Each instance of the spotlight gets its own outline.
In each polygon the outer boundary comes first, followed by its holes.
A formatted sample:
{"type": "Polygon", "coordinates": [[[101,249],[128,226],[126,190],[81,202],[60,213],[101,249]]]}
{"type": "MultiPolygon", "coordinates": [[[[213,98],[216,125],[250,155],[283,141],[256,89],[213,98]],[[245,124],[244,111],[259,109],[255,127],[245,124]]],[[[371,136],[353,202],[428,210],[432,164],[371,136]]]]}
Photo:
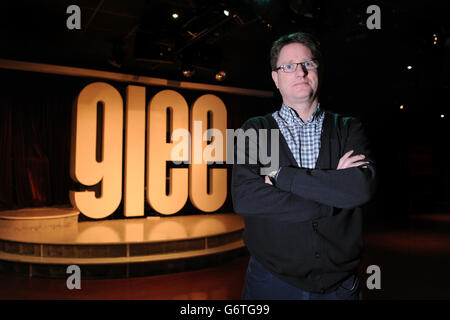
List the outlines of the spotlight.
{"type": "Polygon", "coordinates": [[[186,67],[182,69],[182,73],[184,77],[188,78],[192,77],[195,73],[195,72],[194,68],[190,67],[186,67]]]}
{"type": "Polygon", "coordinates": [[[404,105],[400,105],[400,109],[403,110],[404,109],[404,105]]]}
{"type": "Polygon", "coordinates": [[[172,14],[172,18],[176,20],[177,19],[179,18],[179,14],[175,12],[172,14]]]}
{"type": "Polygon", "coordinates": [[[228,17],[230,15],[230,11],[225,9],[224,12],[223,10],[224,15],[228,17]]]}
{"type": "Polygon", "coordinates": [[[407,67],[408,70],[411,70],[412,68],[411,64],[410,66],[409,64],[407,67]]]}
{"type": "Polygon", "coordinates": [[[441,114],[440,117],[443,118],[446,116],[443,114],[441,114]]]}
{"type": "Polygon", "coordinates": [[[226,72],[224,71],[219,71],[215,76],[216,80],[219,81],[223,81],[226,77],[226,72]]]}

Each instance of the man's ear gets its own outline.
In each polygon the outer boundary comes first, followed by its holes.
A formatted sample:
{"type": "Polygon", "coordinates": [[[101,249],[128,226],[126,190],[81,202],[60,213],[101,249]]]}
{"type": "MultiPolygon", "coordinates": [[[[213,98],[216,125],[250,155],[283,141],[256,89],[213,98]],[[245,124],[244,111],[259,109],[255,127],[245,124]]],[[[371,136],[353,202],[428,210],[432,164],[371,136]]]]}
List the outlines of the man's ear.
{"type": "Polygon", "coordinates": [[[274,71],[272,71],[272,78],[277,88],[279,88],[278,85],[278,72],[274,71]]]}

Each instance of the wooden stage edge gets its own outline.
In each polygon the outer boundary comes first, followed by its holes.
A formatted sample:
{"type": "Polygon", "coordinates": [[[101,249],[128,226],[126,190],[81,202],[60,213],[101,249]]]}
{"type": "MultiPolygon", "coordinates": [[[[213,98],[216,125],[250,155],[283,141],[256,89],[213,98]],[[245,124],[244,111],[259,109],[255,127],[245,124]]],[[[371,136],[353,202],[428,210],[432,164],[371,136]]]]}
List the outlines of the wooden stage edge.
{"type": "Polygon", "coordinates": [[[15,210],[0,211],[0,272],[20,274],[35,277],[66,278],[68,265],[79,265],[85,279],[117,278],[154,275],[200,269],[219,265],[236,258],[248,254],[243,241],[244,225],[243,218],[233,213],[207,214],[184,216],[150,217],[78,222],[79,212],[71,208],[44,207],[15,210]]]}

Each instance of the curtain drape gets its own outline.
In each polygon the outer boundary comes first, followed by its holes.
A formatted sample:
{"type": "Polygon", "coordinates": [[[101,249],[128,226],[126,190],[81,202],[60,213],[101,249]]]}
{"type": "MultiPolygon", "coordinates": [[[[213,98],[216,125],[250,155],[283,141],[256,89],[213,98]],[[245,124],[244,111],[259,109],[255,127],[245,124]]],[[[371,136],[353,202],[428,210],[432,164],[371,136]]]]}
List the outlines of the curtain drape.
{"type": "Polygon", "coordinates": [[[46,81],[42,81],[42,75],[27,74],[19,72],[14,73],[2,71],[2,75],[9,81],[1,87],[0,102],[0,208],[4,209],[63,204],[69,204],[68,195],[70,180],[68,173],[69,169],[70,120],[72,102],[76,95],[76,87],[61,86],[57,78],[44,77],[46,81]]]}

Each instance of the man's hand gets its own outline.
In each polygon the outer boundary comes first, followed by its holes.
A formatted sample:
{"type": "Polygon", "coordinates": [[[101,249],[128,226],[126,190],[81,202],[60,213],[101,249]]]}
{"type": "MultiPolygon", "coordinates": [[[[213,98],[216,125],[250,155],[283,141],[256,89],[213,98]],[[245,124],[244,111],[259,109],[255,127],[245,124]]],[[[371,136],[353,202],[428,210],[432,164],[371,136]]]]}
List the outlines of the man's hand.
{"type": "Polygon", "coordinates": [[[265,176],[265,183],[272,185],[273,185],[272,182],[271,182],[269,177],[267,176],[265,176]]]}
{"type": "MultiPolygon", "coordinates": [[[[365,155],[361,155],[349,156],[355,151],[351,150],[350,151],[344,154],[339,161],[337,169],[343,169],[360,166],[364,164],[368,164],[369,162],[361,160],[365,159],[365,155]]],[[[367,166],[363,166],[364,169],[367,166]]]]}

